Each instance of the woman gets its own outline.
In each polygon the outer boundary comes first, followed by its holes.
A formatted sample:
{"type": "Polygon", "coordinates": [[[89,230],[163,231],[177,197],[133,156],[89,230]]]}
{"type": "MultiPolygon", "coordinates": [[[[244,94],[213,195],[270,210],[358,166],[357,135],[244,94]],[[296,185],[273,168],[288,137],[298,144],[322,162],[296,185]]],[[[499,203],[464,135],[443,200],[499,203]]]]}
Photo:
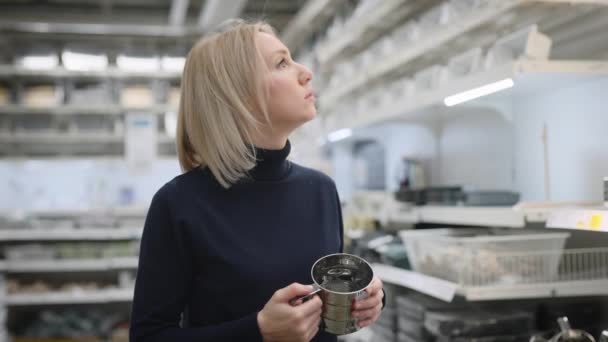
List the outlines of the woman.
{"type": "MultiPolygon", "coordinates": [[[[131,341],[329,341],[336,341],[336,337],[319,331],[322,301],[317,297],[303,303],[296,299],[312,290],[310,268],[319,257],[342,251],[342,221],[339,201],[334,182],[322,173],[294,164],[286,159],[290,151],[289,133],[316,116],[315,98],[310,85],[311,71],[291,59],[289,52],[266,23],[235,21],[199,41],[189,53],[183,75],[177,134],[177,144],[180,163],[185,172],[162,187],[153,198],[144,228],[132,312],[131,341]]],[[[375,278],[367,299],[356,303],[353,308],[362,328],[377,320],[381,309],[383,294],[381,281],[375,278]]]]}

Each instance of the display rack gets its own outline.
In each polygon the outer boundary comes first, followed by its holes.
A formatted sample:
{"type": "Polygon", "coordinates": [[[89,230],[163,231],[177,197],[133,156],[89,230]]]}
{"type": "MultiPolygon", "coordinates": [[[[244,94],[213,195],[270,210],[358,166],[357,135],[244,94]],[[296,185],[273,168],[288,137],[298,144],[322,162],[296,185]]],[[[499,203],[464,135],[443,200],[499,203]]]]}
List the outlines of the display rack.
{"type": "Polygon", "coordinates": [[[8,242],[9,241],[15,242],[32,241],[79,241],[120,240],[124,240],[137,239],[141,238],[143,228],[134,228],[124,227],[122,228],[65,228],[43,229],[39,228],[33,229],[0,229],[0,241],[8,242]]]}
{"type": "Polygon", "coordinates": [[[174,130],[175,114],[177,110],[181,72],[161,70],[142,72],[126,71],[113,66],[103,71],[73,71],[60,67],[44,70],[29,69],[14,65],[0,65],[0,81],[7,96],[0,105],[0,153],[7,156],[47,155],[101,155],[112,156],[125,154],[125,136],[129,134],[126,117],[131,114],[148,114],[158,116],[154,119],[158,137],[158,155],[175,155],[174,139],[166,135],[174,130]]]}
{"type": "Polygon", "coordinates": [[[523,228],[531,224],[543,224],[552,212],[560,209],[546,205],[542,207],[531,207],[524,204],[512,206],[491,206],[429,205],[418,206],[395,200],[393,194],[388,192],[383,193],[374,191],[375,192],[360,192],[354,196],[358,199],[353,202],[353,207],[348,209],[351,215],[369,217],[384,223],[391,222],[409,224],[427,223],[453,225],[464,225],[498,227],[523,228]]]}
{"type": "MultiPolygon", "coordinates": [[[[346,127],[344,123],[348,121],[348,128],[357,128],[394,120],[405,120],[414,121],[427,120],[434,116],[445,112],[444,99],[449,96],[505,79],[512,79],[516,85],[511,89],[487,96],[484,102],[478,105],[492,107],[492,98],[496,97],[498,104],[506,96],[512,95],[516,97],[532,90],[539,91],[553,87],[557,84],[574,84],[588,82],[603,75],[608,75],[608,62],[602,61],[540,61],[518,60],[489,70],[473,74],[460,79],[454,80],[438,88],[416,94],[416,101],[406,98],[372,112],[346,118],[341,115],[330,115],[326,120],[328,131],[334,131],[346,127]]],[[[511,115],[505,108],[498,107],[507,118],[511,115]]]]}
{"type": "Polygon", "coordinates": [[[292,50],[296,50],[314,34],[316,29],[333,16],[335,10],[345,2],[344,0],[309,0],[301,10],[296,15],[285,28],[281,36],[281,40],[292,50]]]}
{"type": "Polygon", "coordinates": [[[574,0],[570,1],[556,0],[507,0],[505,1],[489,2],[485,5],[469,13],[448,25],[439,27],[409,47],[394,53],[353,77],[348,83],[327,90],[320,99],[323,110],[330,111],[339,101],[344,96],[376,82],[385,77],[393,77],[397,74],[402,74],[410,70],[421,70],[421,60],[441,60],[443,55],[451,55],[459,51],[466,51],[467,47],[472,48],[482,46],[492,41],[494,37],[488,38],[487,32],[506,31],[513,31],[530,23],[539,22],[545,19],[550,20],[556,17],[573,15],[584,5],[596,7],[608,5],[604,0],[574,0]],[[457,37],[467,36],[466,47],[457,37]]]}
{"type": "MultiPolygon", "coordinates": [[[[112,287],[95,290],[83,289],[76,289],[68,291],[51,291],[36,293],[31,293],[26,290],[16,293],[4,293],[0,302],[0,307],[32,306],[86,304],[127,303],[133,298],[132,273],[138,266],[138,256],[108,256],[108,257],[80,259],[13,259],[3,260],[0,264],[0,272],[7,278],[37,275],[38,279],[43,279],[51,274],[81,273],[94,278],[101,276],[107,279],[106,272],[116,273],[119,287],[112,287]]],[[[50,243],[62,242],[64,249],[66,243],[80,242],[85,243],[92,242],[97,243],[121,241],[136,241],[141,238],[143,227],[138,227],[60,228],[34,228],[0,229],[0,243],[8,245],[30,244],[34,243],[43,245],[50,243]]],[[[67,219],[77,222],[97,217],[107,219],[109,215],[115,215],[109,222],[125,219],[129,222],[135,218],[142,219],[145,215],[143,208],[115,208],[86,211],[75,210],[55,211],[34,211],[26,213],[28,218],[48,220],[49,224],[58,219],[60,223],[67,219]]],[[[99,243],[100,252],[106,246],[99,243]]]]}
{"type": "Polygon", "coordinates": [[[557,228],[594,231],[608,231],[608,208],[598,206],[593,203],[580,203],[576,205],[569,203],[554,203],[550,202],[538,203],[529,203],[523,202],[513,206],[472,206],[450,205],[425,205],[419,206],[395,200],[393,194],[389,192],[370,191],[356,192],[349,210],[349,215],[372,218],[382,223],[392,222],[406,224],[430,223],[435,224],[480,226],[514,228],[524,228],[529,225],[536,225],[541,224],[549,228],[557,228]]]}
{"type": "Polygon", "coordinates": [[[137,218],[141,219],[145,218],[148,210],[148,206],[142,206],[134,205],[132,206],[122,206],[102,208],[72,209],[55,209],[49,210],[39,209],[29,210],[22,213],[22,215],[35,218],[54,219],[58,219],[80,217],[112,217],[117,219],[132,218],[137,218]]]}
{"type": "Polygon", "coordinates": [[[547,221],[547,228],[553,228],[583,230],[603,232],[608,232],[608,208],[604,207],[598,207],[594,208],[568,208],[557,210],[551,212],[547,221]]]}
{"type": "Polygon", "coordinates": [[[92,291],[78,291],[64,292],[13,294],[6,295],[5,304],[10,307],[19,306],[61,305],[74,304],[99,304],[119,302],[130,302],[133,297],[133,288],[127,289],[108,289],[92,291]]]}
{"type": "Polygon", "coordinates": [[[350,21],[342,28],[340,33],[335,38],[327,40],[319,45],[316,50],[317,57],[324,69],[330,68],[341,58],[362,50],[362,48],[368,45],[384,34],[390,29],[410,16],[432,6],[440,1],[435,0],[431,1],[422,1],[391,0],[379,2],[376,6],[371,7],[368,13],[364,16],[355,21],[350,21]]]}
{"type": "MultiPolygon", "coordinates": [[[[18,151],[35,152],[45,154],[57,153],[59,155],[67,155],[77,152],[82,155],[102,155],[107,156],[119,154],[125,141],[125,134],[107,133],[73,133],[63,134],[59,132],[38,132],[24,133],[26,132],[4,133],[0,133],[0,152],[8,154],[12,154],[18,151]],[[103,146],[117,146],[117,152],[110,151],[103,146]],[[62,151],[57,151],[58,146],[63,147],[62,151]]],[[[158,134],[157,141],[159,147],[167,146],[169,151],[174,151],[174,147],[175,139],[165,134],[158,134]]],[[[162,154],[160,148],[158,153],[162,154]]]]}
{"type": "Polygon", "coordinates": [[[78,71],[70,70],[60,67],[52,69],[42,70],[34,70],[22,67],[10,65],[0,65],[0,79],[6,79],[21,78],[28,79],[32,78],[37,80],[44,79],[50,80],[60,78],[87,79],[156,79],[179,80],[181,77],[181,72],[160,70],[155,72],[136,72],[119,69],[115,67],[111,67],[103,71],[78,71]]]}
{"type": "Polygon", "coordinates": [[[94,272],[113,271],[127,269],[136,269],[138,264],[138,257],[121,257],[119,258],[94,259],[58,260],[9,260],[0,264],[0,272],[11,273],[44,273],[67,272],[94,272]]]}
{"type": "Polygon", "coordinates": [[[134,107],[128,107],[117,105],[108,104],[106,105],[90,105],[86,106],[82,105],[67,105],[48,107],[31,107],[19,105],[14,105],[0,106],[0,114],[7,115],[37,115],[41,114],[58,115],[119,115],[125,113],[141,113],[164,114],[169,111],[176,111],[175,107],[168,105],[158,105],[140,108],[134,107]]]}

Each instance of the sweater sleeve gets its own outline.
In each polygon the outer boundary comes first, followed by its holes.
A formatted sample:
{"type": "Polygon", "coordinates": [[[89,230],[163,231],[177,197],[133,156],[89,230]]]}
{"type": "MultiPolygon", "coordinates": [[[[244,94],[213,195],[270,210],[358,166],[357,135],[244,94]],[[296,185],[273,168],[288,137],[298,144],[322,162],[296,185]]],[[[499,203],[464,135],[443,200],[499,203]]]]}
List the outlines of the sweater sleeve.
{"type": "Polygon", "coordinates": [[[187,304],[192,282],[192,262],[188,249],[183,240],[183,235],[178,232],[169,203],[169,183],[156,193],[152,201],[146,220],[142,237],[131,317],[130,342],[178,341],[182,342],[227,341],[262,341],[257,321],[257,311],[237,320],[224,322],[217,325],[201,327],[181,327],[180,322],[187,304]]]}

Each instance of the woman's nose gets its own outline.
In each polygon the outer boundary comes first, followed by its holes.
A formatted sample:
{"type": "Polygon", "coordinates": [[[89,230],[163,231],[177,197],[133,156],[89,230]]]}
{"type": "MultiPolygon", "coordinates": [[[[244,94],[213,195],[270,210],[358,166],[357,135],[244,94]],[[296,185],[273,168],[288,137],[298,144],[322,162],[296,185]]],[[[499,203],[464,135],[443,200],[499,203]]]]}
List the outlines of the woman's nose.
{"type": "Polygon", "coordinates": [[[300,65],[301,72],[300,70],[299,80],[302,85],[306,85],[307,83],[311,81],[312,77],[312,72],[305,66],[300,64],[299,67],[300,65]]]}

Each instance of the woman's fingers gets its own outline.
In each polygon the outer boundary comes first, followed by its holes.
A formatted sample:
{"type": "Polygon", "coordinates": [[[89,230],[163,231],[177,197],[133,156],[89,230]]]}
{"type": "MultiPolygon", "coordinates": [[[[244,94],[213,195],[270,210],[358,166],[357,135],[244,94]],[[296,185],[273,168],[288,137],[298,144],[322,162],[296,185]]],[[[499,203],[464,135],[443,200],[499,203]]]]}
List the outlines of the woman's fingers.
{"type": "Polygon", "coordinates": [[[354,301],[352,315],[357,321],[357,325],[361,328],[367,327],[376,321],[380,316],[382,308],[382,301],[384,294],[382,290],[383,285],[381,280],[375,277],[368,289],[366,290],[369,296],[365,299],[354,301]]]}
{"type": "Polygon", "coordinates": [[[363,315],[361,316],[362,317],[357,319],[357,324],[359,328],[363,328],[368,326],[372,324],[379,318],[381,313],[381,309],[377,309],[379,310],[370,310],[363,315]]]}
{"type": "Polygon", "coordinates": [[[357,324],[359,328],[364,328],[372,324],[373,322],[373,321],[370,317],[369,319],[365,319],[361,321],[358,321],[357,324]]]}
{"type": "Polygon", "coordinates": [[[359,300],[354,301],[353,305],[353,309],[356,311],[370,309],[376,307],[377,305],[382,303],[382,299],[384,295],[383,291],[378,291],[376,292],[365,299],[359,300]]]}
{"type": "Polygon", "coordinates": [[[315,295],[309,300],[295,307],[301,310],[303,315],[305,316],[309,316],[317,314],[315,313],[317,312],[321,312],[322,308],[322,302],[318,295],[315,295]]]}
{"type": "Polygon", "coordinates": [[[370,296],[373,295],[382,290],[383,284],[381,280],[376,276],[374,276],[374,277],[371,284],[367,290],[366,290],[370,296]]]}
{"type": "Polygon", "coordinates": [[[353,312],[353,317],[357,319],[366,319],[372,317],[379,314],[381,312],[381,308],[380,306],[376,306],[376,307],[370,309],[364,310],[358,310],[353,312]]]}

